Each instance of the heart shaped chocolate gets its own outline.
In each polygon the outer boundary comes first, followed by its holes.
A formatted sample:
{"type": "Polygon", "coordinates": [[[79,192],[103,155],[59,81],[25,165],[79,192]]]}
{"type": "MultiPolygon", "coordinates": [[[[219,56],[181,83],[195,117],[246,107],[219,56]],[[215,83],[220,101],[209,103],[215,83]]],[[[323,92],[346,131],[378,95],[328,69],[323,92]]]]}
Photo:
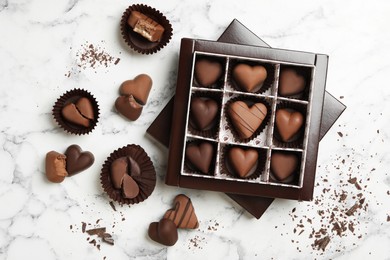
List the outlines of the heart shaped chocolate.
{"type": "Polygon", "coordinates": [[[78,99],[75,105],[83,117],[85,117],[91,120],[95,119],[94,118],[94,112],[93,107],[91,101],[87,98],[83,97],[79,99],[78,99]]]}
{"type": "Polygon", "coordinates": [[[237,147],[234,147],[228,150],[228,158],[229,162],[233,168],[235,173],[239,175],[241,178],[245,178],[253,174],[257,165],[258,157],[258,152],[254,149],[247,149],[245,150],[241,148],[237,147]]]}
{"type": "Polygon", "coordinates": [[[196,126],[197,130],[207,130],[211,128],[215,122],[215,120],[218,110],[218,106],[217,102],[213,99],[207,98],[196,97],[191,100],[190,110],[191,112],[191,121],[193,121],[196,126]]]}
{"type": "Polygon", "coordinates": [[[111,181],[115,189],[121,189],[122,187],[123,179],[126,174],[127,176],[128,170],[128,162],[126,157],[122,157],[117,159],[112,162],[110,171],[111,175],[111,181]]]}
{"type": "Polygon", "coordinates": [[[297,155],[293,153],[292,153],[273,152],[271,156],[271,170],[276,179],[280,181],[284,181],[290,177],[296,170],[298,165],[299,160],[297,155]]]}
{"type": "Polygon", "coordinates": [[[75,174],[85,170],[91,166],[94,162],[94,156],[91,152],[87,151],[81,151],[83,150],[79,146],[74,144],[74,145],[69,146],[65,152],[66,158],[66,168],[69,176],[71,176],[75,174]]]}
{"type": "Polygon", "coordinates": [[[195,211],[190,198],[183,194],[180,194],[175,197],[174,202],[174,208],[169,210],[165,213],[163,218],[165,219],[169,219],[174,222],[177,228],[194,229],[196,229],[199,225],[195,211]]]}
{"type": "Polygon", "coordinates": [[[137,100],[139,104],[144,105],[146,104],[153,83],[151,78],[147,75],[145,74],[141,74],[137,76],[132,80],[128,80],[122,83],[120,87],[120,95],[128,96],[132,96],[137,100]]]}
{"type": "Polygon", "coordinates": [[[265,118],[267,114],[267,108],[264,104],[260,103],[256,103],[249,107],[245,102],[241,101],[236,101],[229,105],[227,112],[234,127],[238,135],[241,139],[245,139],[250,137],[254,134],[261,124],[265,118]]]}
{"type": "Polygon", "coordinates": [[[233,78],[237,84],[240,88],[249,92],[255,92],[259,90],[267,77],[267,71],[264,66],[259,65],[255,66],[251,66],[247,64],[242,63],[234,67],[232,75],[233,75],[233,78]]]}
{"type": "Polygon", "coordinates": [[[284,142],[288,142],[293,140],[295,139],[292,139],[299,131],[303,124],[304,120],[303,116],[300,112],[290,109],[278,109],[276,112],[275,122],[279,133],[281,138],[284,142]]]}
{"type": "Polygon", "coordinates": [[[306,83],[304,76],[298,74],[297,71],[291,68],[284,68],[286,69],[281,69],[279,78],[279,82],[278,93],[282,96],[289,96],[298,94],[304,91],[306,83]]]}
{"type": "Polygon", "coordinates": [[[140,116],[142,112],[143,108],[140,104],[139,105],[132,95],[128,96],[122,96],[118,97],[115,103],[115,107],[120,114],[121,114],[130,120],[134,121],[138,119],[140,116]]]}
{"type": "Polygon", "coordinates": [[[195,62],[195,77],[197,81],[201,86],[206,87],[210,86],[217,82],[217,80],[221,78],[223,70],[220,62],[208,59],[201,59],[195,62]]]}
{"type": "Polygon", "coordinates": [[[185,154],[188,161],[198,170],[205,174],[209,173],[209,171],[211,163],[213,157],[214,149],[213,145],[208,142],[203,142],[199,144],[193,143],[191,143],[187,145],[185,154]]]}
{"type": "Polygon", "coordinates": [[[139,186],[137,182],[130,175],[134,174],[136,176],[140,176],[140,169],[138,164],[130,157],[120,157],[112,162],[110,170],[110,174],[112,185],[117,189],[122,189],[123,197],[130,199],[135,198],[139,193],[139,186]]]}
{"type": "Polygon", "coordinates": [[[65,120],[72,123],[86,127],[89,127],[90,125],[90,120],[86,118],[80,113],[75,104],[71,103],[69,103],[62,108],[61,113],[65,120]]]}
{"type": "Polygon", "coordinates": [[[127,174],[126,173],[123,177],[122,188],[122,192],[124,197],[130,199],[137,197],[137,196],[139,193],[139,187],[135,180],[130,176],[127,174]]]}
{"type": "Polygon", "coordinates": [[[153,222],[149,225],[148,234],[151,239],[161,244],[168,246],[172,246],[177,242],[178,238],[178,234],[176,225],[169,219],[162,219],[158,222],[153,222]]]}

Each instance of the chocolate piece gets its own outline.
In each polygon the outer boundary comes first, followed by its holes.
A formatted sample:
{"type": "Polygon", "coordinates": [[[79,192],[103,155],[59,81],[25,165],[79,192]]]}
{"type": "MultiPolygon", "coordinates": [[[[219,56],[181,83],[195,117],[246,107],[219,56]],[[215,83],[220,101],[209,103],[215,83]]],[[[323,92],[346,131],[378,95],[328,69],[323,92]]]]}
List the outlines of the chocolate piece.
{"type": "Polygon", "coordinates": [[[128,80],[122,83],[120,87],[120,95],[130,96],[132,95],[137,102],[141,105],[145,105],[153,83],[151,77],[145,74],[141,74],[137,76],[132,80],[128,80]]]}
{"type": "Polygon", "coordinates": [[[56,183],[59,183],[63,181],[68,174],[66,170],[66,156],[57,152],[53,151],[51,151],[46,154],[45,169],[46,167],[46,175],[49,181],[56,183]]]}
{"type": "Polygon", "coordinates": [[[128,164],[127,157],[123,157],[116,159],[111,165],[111,172],[110,170],[111,176],[111,180],[114,187],[114,188],[119,189],[123,188],[122,187],[123,180],[125,175],[127,175],[128,169],[128,164]]]}
{"type": "Polygon", "coordinates": [[[168,246],[172,246],[177,242],[178,238],[178,234],[176,226],[172,220],[168,219],[162,219],[158,222],[153,222],[149,225],[148,234],[151,239],[161,244],[168,246]]]}
{"type": "Polygon", "coordinates": [[[278,132],[280,135],[281,139],[285,142],[293,141],[295,138],[293,139],[302,127],[304,120],[303,116],[300,112],[290,109],[278,109],[276,112],[275,122],[277,127],[278,132]]]}
{"type": "Polygon", "coordinates": [[[111,234],[107,233],[103,233],[101,237],[103,242],[108,243],[106,244],[114,245],[114,239],[113,239],[111,234]]]}
{"type": "Polygon", "coordinates": [[[258,152],[254,149],[243,149],[238,147],[234,147],[228,150],[228,160],[231,166],[233,167],[234,171],[239,177],[244,178],[248,177],[253,174],[256,169],[257,164],[258,160],[258,152]]]}
{"type": "Polygon", "coordinates": [[[123,177],[122,188],[123,196],[126,198],[131,199],[136,197],[139,193],[139,187],[132,177],[127,174],[126,173],[123,177]]]}
{"type": "Polygon", "coordinates": [[[85,170],[91,166],[94,162],[94,156],[91,152],[87,151],[83,152],[81,148],[77,145],[70,145],[65,152],[66,158],[66,169],[68,173],[69,176],[71,176],[84,170],[85,170]]]}
{"type": "Polygon", "coordinates": [[[72,123],[86,127],[89,127],[90,125],[90,120],[86,118],[80,113],[75,104],[71,103],[69,103],[63,107],[61,112],[63,117],[68,121],[72,123]]]}
{"type": "Polygon", "coordinates": [[[115,106],[118,112],[130,120],[133,121],[137,120],[140,116],[142,112],[143,107],[139,104],[137,102],[134,98],[134,97],[130,95],[131,96],[122,96],[118,97],[115,103],[115,106]]]}
{"type": "Polygon", "coordinates": [[[267,114],[267,109],[265,105],[261,103],[255,103],[249,107],[245,102],[241,101],[236,101],[229,105],[227,112],[233,125],[239,136],[242,139],[250,138],[256,131],[260,126],[267,114]]]}
{"type": "Polygon", "coordinates": [[[289,96],[298,94],[304,91],[306,85],[306,81],[304,77],[303,76],[298,74],[296,70],[292,68],[285,68],[280,70],[279,83],[278,91],[279,95],[284,96],[289,96]]]}
{"type": "Polygon", "coordinates": [[[99,237],[103,235],[103,233],[107,232],[106,231],[106,228],[104,227],[100,227],[102,228],[97,228],[86,230],[85,232],[92,236],[93,235],[98,235],[99,237]]]}
{"type": "Polygon", "coordinates": [[[173,221],[177,228],[192,229],[196,229],[199,225],[195,211],[190,198],[183,194],[180,194],[175,197],[174,202],[174,208],[169,210],[165,213],[163,218],[165,219],[169,219],[173,221]]]}
{"type": "Polygon", "coordinates": [[[209,59],[201,59],[197,61],[196,60],[195,69],[195,77],[197,81],[201,86],[206,87],[210,86],[217,82],[217,80],[221,78],[223,70],[220,62],[209,59]]]}
{"type": "Polygon", "coordinates": [[[132,157],[128,157],[128,158],[130,165],[130,170],[129,174],[132,176],[138,176],[142,173],[141,172],[140,168],[138,164],[132,157]]]}
{"type": "Polygon", "coordinates": [[[212,160],[213,159],[214,149],[213,145],[208,142],[204,142],[200,143],[190,143],[187,145],[185,154],[187,159],[191,164],[191,166],[193,166],[198,170],[205,174],[209,172],[212,160]]]}
{"type": "Polygon", "coordinates": [[[156,42],[160,40],[164,32],[164,28],[159,24],[155,21],[147,16],[137,11],[132,11],[128,19],[128,24],[133,28],[134,32],[138,33],[147,39],[152,42],[156,42]]]}
{"type": "Polygon", "coordinates": [[[140,176],[140,169],[138,164],[130,157],[122,157],[115,160],[111,165],[111,178],[114,188],[118,189],[122,189],[123,196],[130,199],[135,198],[139,193],[139,187],[136,181],[130,176],[133,173],[140,176]],[[130,167],[128,166],[130,162],[130,167]]]}
{"type": "Polygon", "coordinates": [[[271,157],[271,170],[275,178],[280,181],[286,181],[297,169],[299,161],[299,159],[297,155],[293,153],[283,152],[277,152],[273,151],[271,157]]]}
{"type": "Polygon", "coordinates": [[[242,63],[234,67],[232,75],[233,75],[233,78],[239,87],[244,90],[250,92],[255,92],[259,90],[267,77],[267,71],[264,66],[259,65],[255,66],[251,66],[247,64],[242,63]]]}
{"type": "Polygon", "coordinates": [[[82,98],[78,99],[75,105],[76,105],[76,107],[82,116],[88,119],[93,120],[94,120],[94,114],[93,107],[91,102],[88,98],[84,97],[80,97],[82,98]]]}
{"type": "Polygon", "coordinates": [[[195,128],[199,130],[207,130],[213,127],[217,115],[218,109],[218,105],[216,101],[212,99],[208,98],[198,97],[194,97],[191,101],[191,106],[190,110],[191,116],[190,120],[193,121],[196,126],[195,128]]]}

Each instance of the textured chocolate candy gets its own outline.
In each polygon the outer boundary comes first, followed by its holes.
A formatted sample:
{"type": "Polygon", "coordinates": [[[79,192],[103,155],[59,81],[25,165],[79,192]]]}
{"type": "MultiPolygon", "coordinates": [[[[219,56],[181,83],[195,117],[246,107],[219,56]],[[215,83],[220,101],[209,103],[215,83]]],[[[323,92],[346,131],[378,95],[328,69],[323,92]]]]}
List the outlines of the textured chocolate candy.
{"type": "Polygon", "coordinates": [[[254,149],[243,149],[238,147],[234,147],[228,150],[228,160],[234,171],[239,177],[244,178],[248,177],[253,174],[256,168],[258,159],[258,152],[254,149]]]}
{"type": "Polygon", "coordinates": [[[297,169],[299,159],[297,155],[293,153],[281,152],[273,152],[271,156],[271,170],[276,179],[280,181],[284,181],[288,179],[297,169]]]}
{"type": "Polygon", "coordinates": [[[82,149],[77,145],[70,145],[65,152],[66,158],[66,169],[67,171],[69,176],[71,176],[84,170],[85,170],[91,166],[94,162],[94,156],[91,152],[87,151],[82,151],[82,149]]]}
{"type": "Polygon", "coordinates": [[[66,170],[66,156],[55,151],[51,151],[46,154],[45,168],[46,174],[48,180],[55,183],[59,183],[63,181],[68,174],[66,170]]]}
{"type": "Polygon", "coordinates": [[[205,174],[209,172],[212,160],[213,159],[214,149],[213,145],[208,142],[197,143],[193,142],[195,143],[189,143],[186,148],[185,155],[187,160],[190,162],[191,166],[193,166],[198,170],[205,174]]]}
{"type": "Polygon", "coordinates": [[[173,208],[169,210],[165,213],[163,218],[165,219],[169,219],[173,221],[177,228],[194,229],[196,229],[199,225],[195,211],[190,198],[183,194],[180,194],[175,197],[174,202],[174,208],[173,208]]]}
{"type": "Polygon", "coordinates": [[[158,23],[149,17],[137,11],[132,11],[127,21],[129,26],[133,28],[134,32],[138,33],[147,39],[152,42],[156,42],[160,40],[164,32],[164,28],[158,23]]]}
{"type": "Polygon", "coordinates": [[[176,243],[178,239],[178,235],[177,228],[175,224],[172,220],[163,218],[158,222],[153,222],[149,225],[148,234],[151,239],[161,244],[168,246],[172,246],[176,243]]]}
{"type": "Polygon", "coordinates": [[[241,63],[234,67],[233,72],[233,78],[237,85],[243,90],[250,92],[255,92],[259,90],[267,77],[267,70],[262,66],[261,65],[251,66],[247,64],[241,63]]]}
{"type": "Polygon", "coordinates": [[[118,97],[115,103],[115,106],[118,112],[130,120],[133,121],[137,120],[140,116],[142,112],[143,108],[143,106],[137,103],[133,96],[122,96],[118,97]]]}
{"type": "Polygon", "coordinates": [[[217,102],[213,99],[200,97],[195,97],[191,99],[190,112],[190,116],[191,114],[190,120],[195,124],[195,128],[202,131],[203,130],[207,130],[211,128],[215,125],[216,118],[218,110],[218,106],[217,102]]]}
{"type": "Polygon", "coordinates": [[[280,70],[279,83],[278,91],[279,95],[284,96],[289,96],[298,94],[304,91],[306,83],[304,76],[298,74],[297,71],[291,68],[285,68],[280,70]]]}
{"type": "Polygon", "coordinates": [[[217,82],[221,77],[223,72],[222,65],[220,62],[214,60],[208,59],[200,59],[196,61],[195,66],[195,77],[197,81],[201,86],[206,87],[210,86],[217,82]]]}
{"type": "Polygon", "coordinates": [[[147,101],[153,83],[151,77],[145,74],[141,74],[137,76],[132,80],[128,80],[122,83],[120,87],[120,95],[129,96],[133,96],[136,101],[141,105],[145,105],[147,101]]]}
{"type": "Polygon", "coordinates": [[[288,142],[295,139],[294,137],[295,137],[301,128],[303,124],[304,120],[303,116],[300,112],[290,109],[279,109],[276,111],[276,115],[275,122],[277,127],[278,133],[279,133],[281,138],[284,142],[288,142]]]}
{"type": "Polygon", "coordinates": [[[264,104],[260,103],[256,103],[249,107],[245,102],[241,101],[236,101],[229,105],[227,112],[233,125],[239,136],[242,139],[250,138],[254,134],[261,124],[265,118],[267,114],[267,108],[264,104]]]}

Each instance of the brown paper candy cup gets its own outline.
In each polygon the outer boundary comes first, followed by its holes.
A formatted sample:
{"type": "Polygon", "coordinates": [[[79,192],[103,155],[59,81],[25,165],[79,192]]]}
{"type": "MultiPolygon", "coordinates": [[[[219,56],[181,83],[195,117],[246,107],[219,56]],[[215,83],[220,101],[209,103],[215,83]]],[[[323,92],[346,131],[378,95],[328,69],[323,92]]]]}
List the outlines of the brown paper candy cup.
{"type": "Polygon", "coordinates": [[[157,52],[161,49],[168,44],[171,39],[172,35],[172,27],[170,23],[164,15],[159,11],[149,6],[142,4],[134,4],[136,5],[129,6],[123,14],[121,20],[120,24],[121,34],[126,43],[134,50],[142,54],[152,54],[157,52]],[[142,36],[136,32],[128,25],[127,21],[132,11],[137,11],[147,16],[153,20],[158,23],[164,28],[164,32],[159,42],[152,42],[142,36]]]}
{"type": "Polygon", "coordinates": [[[156,183],[156,174],[155,169],[151,160],[142,147],[138,145],[132,144],[128,145],[118,149],[111,153],[104,163],[102,167],[100,181],[101,179],[101,184],[104,190],[112,200],[119,202],[121,204],[136,204],[141,202],[148,198],[152,193],[155,187],[156,183]],[[131,176],[138,185],[139,187],[139,194],[134,198],[130,199],[123,197],[122,193],[122,189],[118,189],[114,188],[111,178],[111,164],[117,159],[123,157],[130,157],[139,164],[141,174],[137,176],[131,176]]]}
{"type": "Polygon", "coordinates": [[[53,107],[52,112],[55,120],[59,125],[62,128],[67,132],[71,134],[82,135],[88,134],[94,129],[97,124],[99,117],[99,107],[97,102],[94,96],[89,92],[85,90],[81,89],[73,89],[68,91],[58,98],[53,107]],[[75,103],[79,99],[83,97],[89,99],[93,107],[94,119],[90,121],[90,126],[88,127],[81,126],[68,121],[63,117],[61,112],[64,106],[70,103],[75,103]]]}

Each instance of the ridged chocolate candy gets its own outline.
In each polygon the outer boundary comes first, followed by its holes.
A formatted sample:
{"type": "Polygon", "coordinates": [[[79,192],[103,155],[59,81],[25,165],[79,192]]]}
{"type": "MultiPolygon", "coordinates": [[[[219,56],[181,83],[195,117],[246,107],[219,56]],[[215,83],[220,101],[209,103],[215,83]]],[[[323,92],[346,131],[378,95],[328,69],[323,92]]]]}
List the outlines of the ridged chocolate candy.
{"type": "Polygon", "coordinates": [[[195,211],[191,201],[188,197],[183,194],[180,194],[175,197],[174,202],[174,208],[167,211],[164,216],[163,218],[172,220],[175,224],[177,228],[192,229],[196,229],[199,225],[195,211]]]}

